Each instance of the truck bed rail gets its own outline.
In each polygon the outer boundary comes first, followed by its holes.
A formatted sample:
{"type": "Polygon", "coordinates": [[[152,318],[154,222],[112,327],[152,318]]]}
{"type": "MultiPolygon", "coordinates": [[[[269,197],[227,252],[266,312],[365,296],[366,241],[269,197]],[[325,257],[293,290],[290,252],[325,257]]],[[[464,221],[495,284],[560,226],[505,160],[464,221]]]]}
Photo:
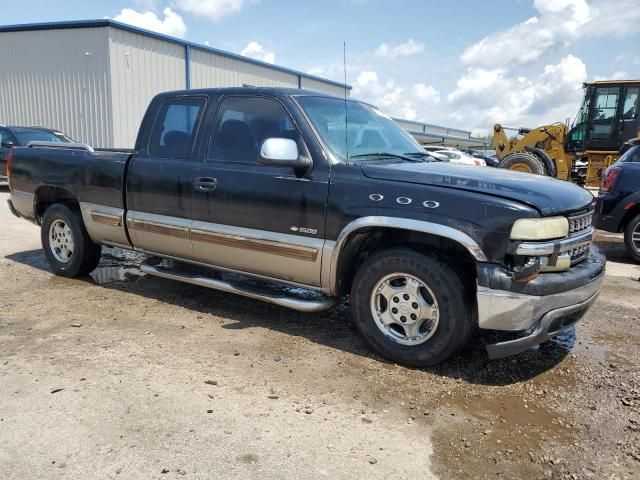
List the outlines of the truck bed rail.
{"type": "Polygon", "coordinates": [[[82,143],[55,142],[43,141],[32,141],[27,144],[27,148],[38,148],[42,147],[51,148],[67,149],[72,150],[83,150],[93,154],[94,148],[89,145],[82,143]]]}

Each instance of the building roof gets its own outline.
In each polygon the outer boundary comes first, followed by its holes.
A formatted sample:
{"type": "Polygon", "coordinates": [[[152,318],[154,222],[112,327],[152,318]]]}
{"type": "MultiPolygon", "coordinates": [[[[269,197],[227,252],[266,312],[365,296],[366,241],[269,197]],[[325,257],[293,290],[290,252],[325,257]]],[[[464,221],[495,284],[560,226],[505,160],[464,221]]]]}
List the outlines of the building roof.
{"type": "Polygon", "coordinates": [[[90,20],[68,21],[24,24],[0,26],[0,33],[5,32],[21,32],[47,30],[72,29],[111,27],[147,36],[191,48],[205,51],[229,58],[244,62],[258,65],[305,78],[319,81],[343,88],[352,89],[350,85],[338,82],[295,70],[261,61],[237,54],[221,50],[204,45],[151,31],[109,19],[100,19],[96,20],[90,20]]]}

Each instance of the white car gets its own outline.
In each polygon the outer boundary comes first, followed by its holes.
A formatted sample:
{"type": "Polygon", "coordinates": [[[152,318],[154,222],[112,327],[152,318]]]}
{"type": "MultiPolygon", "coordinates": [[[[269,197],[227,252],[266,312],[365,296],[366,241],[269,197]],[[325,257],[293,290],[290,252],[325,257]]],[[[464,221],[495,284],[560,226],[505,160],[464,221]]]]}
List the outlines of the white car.
{"type": "Polygon", "coordinates": [[[449,156],[445,155],[444,154],[429,150],[426,150],[429,155],[438,160],[444,162],[450,162],[450,160],[449,156]]]}
{"type": "Polygon", "coordinates": [[[437,146],[424,146],[422,147],[430,153],[447,156],[449,159],[450,163],[454,163],[478,166],[486,166],[486,162],[482,159],[470,156],[461,151],[451,147],[437,146]]]}

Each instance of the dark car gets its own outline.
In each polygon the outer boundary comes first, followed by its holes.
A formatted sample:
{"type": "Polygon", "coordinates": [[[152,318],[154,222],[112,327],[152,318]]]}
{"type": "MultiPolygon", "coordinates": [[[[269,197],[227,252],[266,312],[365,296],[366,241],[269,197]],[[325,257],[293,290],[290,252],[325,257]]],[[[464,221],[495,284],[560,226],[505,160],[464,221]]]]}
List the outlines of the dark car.
{"type": "Polygon", "coordinates": [[[15,146],[26,146],[32,141],[55,142],[72,142],[74,141],[59,131],[42,127],[34,127],[4,126],[0,125],[0,181],[6,180],[6,158],[9,151],[15,146]]]}
{"type": "Polygon", "coordinates": [[[478,150],[471,149],[461,150],[474,158],[478,158],[484,160],[487,166],[496,167],[500,162],[496,155],[488,155],[478,150]]]}
{"type": "Polygon", "coordinates": [[[60,144],[13,149],[9,163],[10,209],[19,216],[40,225],[45,256],[54,273],[71,278],[88,274],[99,264],[102,244],[132,249],[154,256],[140,267],[149,274],[233,293],[307,312],[327,310],[349,294],[353,320],[370,346],[389,359],[409,365],[424,366],[442,362],[470,342],[477,329],[500,331],[510,339],[486,347],[493,358],[519,353],[558,334],[581,318],[597,298],[604,276],[605,258],[592,241],[592,195],[584,189],[554,179],[515,172],[436,161],[396,123],[371,105],[303,90],[263,88],[226,88],[167,92],[154,97],[144,117],[133,152],[95,150],[83,144],[60,144]],[[165,258],[212,268],[196,274],[180,264],[163,265],[165,258]],[[266,282],[260,286],[224,276],[226,271],[266,282]]]}
{"type": "Polygon", "coordinates": [[[596,213],[594,219],[595,226],[600,229],[611,232],[624,232],[625,244],[628,252],[636,261],[640,262],[640,145],[633,145],[622,155],[618,161],[607,169],[603,177],[599,195],[596,200],[596,213]]]}

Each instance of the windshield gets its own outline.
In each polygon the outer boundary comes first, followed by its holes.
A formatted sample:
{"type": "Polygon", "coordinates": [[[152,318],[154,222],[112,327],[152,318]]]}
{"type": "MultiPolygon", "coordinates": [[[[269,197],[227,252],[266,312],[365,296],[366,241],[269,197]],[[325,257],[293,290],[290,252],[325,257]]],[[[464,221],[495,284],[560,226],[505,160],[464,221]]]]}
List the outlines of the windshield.
{"type": "Polygon", "coordinates": [[[640,163],[640,144],[632,147],[628,150],[619,158],[618,162],[624,163],[629,162],[640,163]]]}
{"type": "Polygon", "coordinates": [[[13,132],[17,138],[20,145],[26,146],[29,142],[34,141],[59,142],[71,142],[71,139],[70,139],[61,133],[57,132],[51,132],[43,130],[20,128],[22,129],[13,129],[13,132]]]}
{"type": "Polygon", "coordinates": [[[400,158],[414,155],[428,157],[428,155],[413,138],[409,133],[404,130],[395,122],[376,108],[369,105],[353,101],[326,97],[303,96],[296,98],[323,141],[338,159],[344,162],[381,160],[391,158],[400,158]]]}

